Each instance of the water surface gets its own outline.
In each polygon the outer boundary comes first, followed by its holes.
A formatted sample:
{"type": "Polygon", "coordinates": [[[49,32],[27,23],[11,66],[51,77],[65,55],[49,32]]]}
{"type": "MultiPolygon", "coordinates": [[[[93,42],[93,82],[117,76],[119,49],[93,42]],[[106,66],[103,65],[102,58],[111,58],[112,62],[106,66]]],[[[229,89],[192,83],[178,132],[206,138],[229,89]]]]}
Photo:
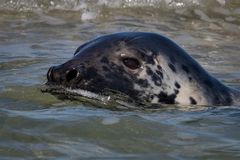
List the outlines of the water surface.
{"type": "Polygon", "coordinates": [[[2,0],[0,4],[0,159],[210,159],[240,159],[240,110],[238,106],[210,107],[196,108],[192,107],[179,109],[175,108],[166,108],[155,111],[115,111],[99,108],[93,105],[71,101],[62,101],[49,94],[43,94],[40,90],[46,81],[46,72],[50,66],[60,64],[71,58],[76,48],[86,41],[105,34],[124,31],[141,31],[154,32],[168,36],[190,53],[202,66],[226,85],[240,89],[240,25],[240,4],[238,0],[159,0],[96,0],[92,1],[82,0],[54,0],[50,1],[40,0],[2,0]]]}

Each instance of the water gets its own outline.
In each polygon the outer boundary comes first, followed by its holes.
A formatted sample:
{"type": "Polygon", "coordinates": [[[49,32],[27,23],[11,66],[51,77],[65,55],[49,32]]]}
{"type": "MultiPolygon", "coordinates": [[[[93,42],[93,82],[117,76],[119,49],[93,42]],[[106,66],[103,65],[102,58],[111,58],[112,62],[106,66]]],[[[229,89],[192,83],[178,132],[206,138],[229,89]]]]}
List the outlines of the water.
{"type": "Polygon", "coordinates": [[[236,0],[121,0],[96,0],[92,1],[82,0],[1,0],[0,5],[0,159],[134,159],[240,159],[240,109],[236,106],[189,108],[178,109],[173,107],[161,109],[157,111],[114,111],[98,108],[90,104],[71,101],[62,101],[51,95],[41,93],[40,89],[46,81],[46,72],[50,66],[62,63],[71,58],[76,48],[84,42],[101,35],[114,32],[127,31],[143,31],[154,32],[166,35],[178,43],[194,57],[208,71],[229,86],[240,89],[240,39],[240,2],[236,0]]]}

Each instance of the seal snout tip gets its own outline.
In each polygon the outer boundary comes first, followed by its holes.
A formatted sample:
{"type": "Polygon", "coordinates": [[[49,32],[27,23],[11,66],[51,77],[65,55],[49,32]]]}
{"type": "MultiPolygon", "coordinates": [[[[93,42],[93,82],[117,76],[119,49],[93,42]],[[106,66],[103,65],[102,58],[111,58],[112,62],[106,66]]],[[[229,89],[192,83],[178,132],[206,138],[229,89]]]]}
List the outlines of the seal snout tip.
{"type": "Polygon", "coordinates": [[[76,80],[79,81],[81,80],[80,71],[78,69],[74,68],[67,68],[59,66],[53,66],[49,68],[47,75],[47,81],[46,85],[65,85],[67,86],[73,84],[71,83],[75,83],[76,80]]]}

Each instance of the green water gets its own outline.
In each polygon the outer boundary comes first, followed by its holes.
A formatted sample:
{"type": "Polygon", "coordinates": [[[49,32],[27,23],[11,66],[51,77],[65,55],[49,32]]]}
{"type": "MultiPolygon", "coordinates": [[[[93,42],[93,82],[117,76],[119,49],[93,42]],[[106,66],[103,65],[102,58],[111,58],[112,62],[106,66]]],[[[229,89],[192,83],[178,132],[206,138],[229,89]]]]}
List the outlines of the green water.
{"type": "Polygon", "coordinates": [[[47,93],[42,93],[41,89],[46,81],[46,73],[50,66],[60,64],[68,60],[72,57],[75,50],[79,45],[95,37],[114,32],[129,31],[141,31],[154,32],[168,36],[175,41],[191,54],[202,66],[226,85],[240,89],[240,10],[240,4],[238,0],[214,0],[206,1],[202,0],[162,1],[137,1],[121,0],[117,1],[103,0],[90,1],[78,0],[67,1],[63,0],[56,1],[14,0],[12,1],[0,1],[0,159],[7,160],[12,159],[16,160],[29,159],[119,159],[197,159],[211,159],[221,160],[240,159],[240,111],[239,106],[235,106],[191,108],[166,108],[155,111],[115,111],[99,108],[93,105],[74,101],[62,101],[47,93]]]}

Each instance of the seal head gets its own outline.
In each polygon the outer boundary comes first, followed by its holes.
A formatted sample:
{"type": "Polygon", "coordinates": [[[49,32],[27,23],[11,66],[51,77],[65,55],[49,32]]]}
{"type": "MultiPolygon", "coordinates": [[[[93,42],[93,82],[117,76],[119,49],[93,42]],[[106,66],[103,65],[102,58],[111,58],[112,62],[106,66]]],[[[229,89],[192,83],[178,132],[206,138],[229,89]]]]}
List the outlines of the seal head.
{"type": "Polygon", "coordinates": [[[103,94],[107,91],[117,92],[128,96],[141,103],[164,104],[197,105],[232,105],[237,103],[234,99],[240,95],[238,91],[234,91],[221,83],[216,79],[207,73],[194,59],[175,43],[169,39],[159,34],[139,32],[125,32],[123,33],[117,33],[103,36],[88,42],[80,46],[76,51],[73,58],[65,63],[58,66],[54,66],[50,68],[47,75],[48,81],[47,85],[60,86],[65,88],[86,90],[98,94],[103,94]]]}

